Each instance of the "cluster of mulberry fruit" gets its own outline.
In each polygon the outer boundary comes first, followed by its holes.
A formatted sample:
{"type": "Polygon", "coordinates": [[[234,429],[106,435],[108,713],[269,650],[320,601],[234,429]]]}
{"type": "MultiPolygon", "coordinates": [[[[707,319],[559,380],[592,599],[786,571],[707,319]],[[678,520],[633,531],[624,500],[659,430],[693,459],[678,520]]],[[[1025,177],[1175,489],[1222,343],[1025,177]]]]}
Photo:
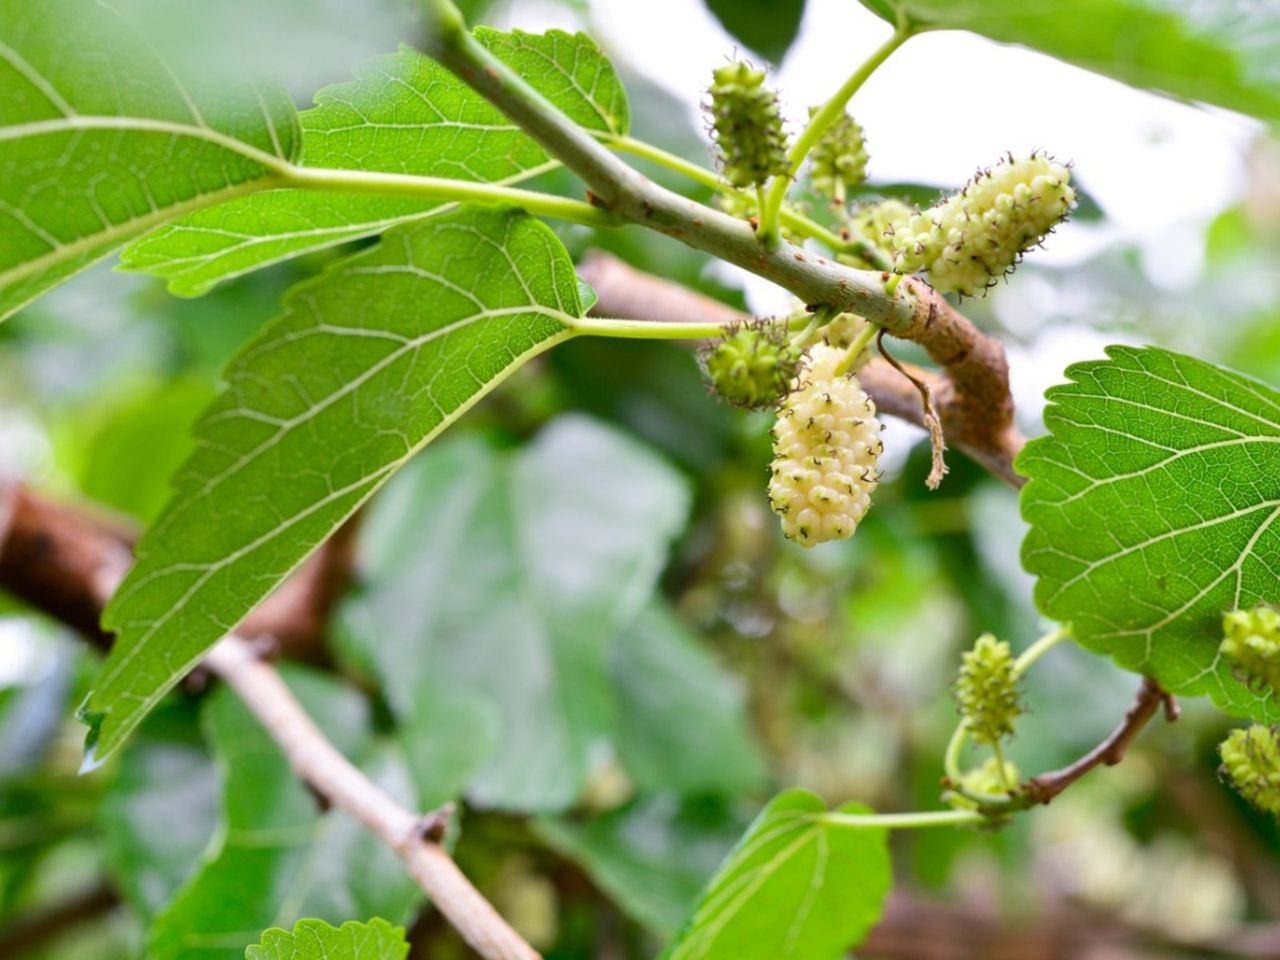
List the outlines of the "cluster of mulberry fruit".
{"type": "Polygon", "coordinates": [[[820,342],[810,349],[806,365],[796,377],[775,422],[769,498],[771,506],[780,517],[785,535],[806,546],[851,536],[869,508],[879,478],[878,463],[883,447],[874,404],[855,376],[840,370],[847,357],[847,350],[820,342]]]}
{"type": "Polygon", "coordinates": [[[987,287],[1014,268],[1024,252],[1040,243],[1070,212],[1076,202],[1068,168],[1041,154],[1022,159],[1010,157],[988,170],[982,171],[959,192],[892,226],[895,270],[900,273],[927,271],[931,284],[940,291],[970,295],[987,287]]]}
{"type": "Polygon", "coordinates": [[[1257,725],[1247,728],[1233,730],[1219,748],[1222,764],[1219,772],[1248,801],[1259,809],[1280,816],[1280,742],[1275,728],[1257,725]]]}
{"type": "Polygon", "coordinates": [[[1227,613],[1223,619],[1224,638],[1220,647],[1221,652],[1233,665],[1243,681],[1255,688],[1280,691],[1280,610],[1266,605],[1261,605],[1251,610],[1235,610],[1227,613]]]}
{"type": "Polygon", "coordinates": [[[799,356],[797,351],[787,342],[785,328],[765,322],[747,324],[732,331],[702,353],[700,357],[704,372],[717,394],[732,406],[744,409],[763,409],[775,406],[790,384],[796,372],[799,356]]]}
{"type": "Polygon", "coordinates": [[[766,73],[742,61],[736,61],[714,71],[708,110],[713,134],[720,154],[724,176],[732,186],[740,188],[763,185],[771,176],[787,173],[786,136],[776,94],[764,85],[766,73]]]}
{"type": "Polygon", "coordinates": [[[964,654],[955,687],[956,698],[967,729],[975,741],[993,746],[1013,734],[1016,719],[1023,711],[1016,684],[1015,662],[1010,646],[989,633],[978,638],[973,648],[964,654]]]}
{"type": "MultiPolygon", "coordinates": [[[[814,190],[842,208],[847,201],[849,190],[865,182],[868,157],[863,129],[847,112],[843,114],[828,128],[811,151],[811,182],[814,190]]],[[[811,117],[819,111],[816,107],[810,110],[811,117]]]]}

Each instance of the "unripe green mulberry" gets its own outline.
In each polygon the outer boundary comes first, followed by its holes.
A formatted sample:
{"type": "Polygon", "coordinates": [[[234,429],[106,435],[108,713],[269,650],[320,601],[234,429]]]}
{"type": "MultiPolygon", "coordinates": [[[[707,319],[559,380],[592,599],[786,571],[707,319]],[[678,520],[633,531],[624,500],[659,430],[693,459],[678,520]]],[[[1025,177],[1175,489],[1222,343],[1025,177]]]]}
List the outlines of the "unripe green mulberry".
{"type": "Polygon", "coordinates": [[[785,328],[775,324],[757,323],[736,328],[701,354],[702,367],[715,392],[733,406],[748,409],[761,409],[775,406],[795,374],[799,358],[798,354],[787,342],[785,328]]]}
{"type": "Polygon", "coordinates": [[[987,633],[980,636],[971,650],[963,654],[954,691],[966,726],[975,741],[993,746],[1014,732],[1014,723],[1023,710],[1017,690],[1013,655],[1008,644],[987,633]]]}
{"type": "Polygon", "coordinates": [[[877,466],[883,447],[874,404],[855,377],[837,371],[848,351],[820,343],[811,348],[806,365],[793,382],[773,428],[774,452],[769,489],[770,505],[780,517],[785,535],[805,546],[851,536],[866,513],[879,478],[877,466]]]}
{"type": "Polygon", "coordinates": [[[960,192],[913,216],[894,231],[895,268],[900,274],[927,270],[931,284],[938,290],[969,295],[987,287],[1012,270],[1025,251],[1040,243],[1070,212],[1076,201],[1067,167],[1035,153],[1030,158],[1015,160],[1012,156],[976,176],[960,192]]]}
{"type": "Polygon", "coordinates": [[[1221,652],[1237,669],[1243,680],[1251,686],[1280,691],[1280,610],[1263,604],[1251,610],[1237,610],[1226,613],[1223,620],[1224,638],[1220,647],[1221,652]]]}
{"type": "MultiPolygon", "coordinates": [[[[843,113],[827,130],[811,150],[811,182],[816,191],[842,207],[847,201],[848,191],[865,181],[868,158],[863,129],[848,113],[843,113]]],[[[811,119],[821,108],[814,107],[809,110],[811,119]]]]}
{"type": "Polygon", "coordinates": [[[1219,773],[1247,800],[1259,809],[1280,816],[1280,745],[1275,728],[1257,725],[1244,729],[1234,729],[1218,748],[1223,762],[1219,773]]]}
{"type": "Polygon", "coordinates": [[[787,173],[786,139],[776,94],[764,85],[765,71],[753,69],[747,62],[738,61],[715,70],[710,91],[711,101],[709,109],[714,137],[720,152],[724,176],[732,186],[742,188],[764,184],[772,176],[787,173]]]}

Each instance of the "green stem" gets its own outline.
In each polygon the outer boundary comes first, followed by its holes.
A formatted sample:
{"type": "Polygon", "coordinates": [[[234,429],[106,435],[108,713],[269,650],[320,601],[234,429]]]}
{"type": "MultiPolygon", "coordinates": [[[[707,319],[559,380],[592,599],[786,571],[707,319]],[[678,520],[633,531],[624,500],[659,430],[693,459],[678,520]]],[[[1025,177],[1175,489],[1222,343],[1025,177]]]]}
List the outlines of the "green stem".
{"type": "Polygon", "coordinates": [[[1061,641],[1071,636],[1071,628],[1069,624],[1060,626],[1041,637],[1030,646],[1016,659],[1013,669],[1014,678],[1019,679],[1032,667],[1037,660],[1061,641]]]}
{"type": "Polygon", "coordinates": [[[849,352],[850,362],[855,361],[869,346],[871,342],[880,331],[881,329],[878,325],[872,322],[868,322],[866,327],[850,347],[849,352]]]}
{"type": "Polygon", "coordinates": [[[628,339],[701,339],[719,337],[731,323],[674,323],[624,319],[585,317],[572,321],[572,326],[579,334],[628,339]]]}
{"type": "Polygon", "coordinates": [[[1000,741],[996,740],[991,745],[994,756],[996,760],[1001,784],[1004,788],[1006,793],[1011,792],[1015,784],[1011,783],[1009,779],[1003,747],[1000,741]]]}
{"type": "Polygon", "coordinates": [[[895,814],[848,814],[835,812],[816,815],[815,819],[821,822],[853,829],[915,829],[948,826],[978,825],[986,822],[986,817],[977,811],[963,810],[944,810],[895,814]]]}
{"type": "Polygon", "coordinates": [[[803,352],[817,340],[821,328],[830,321],[832,315],[828,308],[820,308],[813,313],[805,326],[791,338],[789,343],[790,347],[797,351],[803,352]]]}
{"type": "Polygon", "coordinates": [[[944,775],[953,787],[958,787],[963,776],[960,766],[960,761],[963,750],[968,738],[968,730],[966,722],[962,720],[956,726],[950,739],[944,755],[944,775]]]}
{"type": "Polygon", "coordinates": [[[282,186],[331,192],[372,194],[382,196],[430,200],[517,206],[533,214],[591,226],[616,226],[619,222],[606,211],[579,200],[506,186],[443,178],[376,172],[292,166],[281,172],[282,186]]]}
{"type": "MultiPolygon", "coordinates": [[[[686,177],[696,183],[725,195],[743,200],[750,199],[750,193],[731,186],[714,171],[641,140],[627,136],[601,133],[596,136],[600,141],[613,149],[639,157],[686,177]]],[[[869,246],[862,241],[849,241],[817,222],[784,204],[779,213],[779,224],[799,236],[818,240],[834,252],[851,252],[869,259],[864,253],[869,246]]],[[[872,263],[878,269],[889,269],[887,260],[872,263]]]]}
{"type": "Polygon", "coordinates": [[[761,184],[756,186],[757,223],[756,230],[761,243],[767,248],[772,248],[777,246],[781,239],[779,225],[780,205],[776,210],[768,203],[765,186],[761,184]]]}
{"type": "Polygon", "coordinates": [[[744,192],[732,187],[714,171],[649,143],[629,136],[601,133],[596,136],[604,144],[616,150],[636,156],[684,176],[701,185],[716,191],[731,194],[739,194],[745,196],[744,192]]]}
{"type": "Polygon", "coordinates": [[[844,112],[849,101],[878,67],[912,35],[911,28],[900,25],[889,39],[873,52],[851,75],[811,119],[788,153],[788,170],[786,175],[775,177],[768,192],[766,209],[761,210],[761,224],[777,215],[791,180],[798,172],[809,153],[829,128],[844,112]]]}

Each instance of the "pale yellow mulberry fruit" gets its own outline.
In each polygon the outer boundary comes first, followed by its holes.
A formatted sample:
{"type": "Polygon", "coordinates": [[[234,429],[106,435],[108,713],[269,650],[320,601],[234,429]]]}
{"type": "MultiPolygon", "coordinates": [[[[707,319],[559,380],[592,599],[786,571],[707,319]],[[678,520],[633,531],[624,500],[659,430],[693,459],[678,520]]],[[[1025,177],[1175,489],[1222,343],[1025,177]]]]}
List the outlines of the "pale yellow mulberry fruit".
{"type": "Polygon", "coordinates": [[[931,284],[940,291],[970,295],[987,287],[1014,268],[1024,252],[1041,242],[1070,212],[1076,202],[1068,168],[1040,153],[1023,159],[1008,158],[973,178],[961,191],[894,226],[895,270],[901,274],[927,270],[931,284]]]}
{"type": "Polygon", "coordinates": [[[877,466],[883,447],[874,404],[855,377],[838,371],[848,351],[822,343],[812,346],[805,366],[793,382],[774,425],[774,455],[769,491],[770,505],[780,517],[785,535],[805,546],[852,536],[868,509],[879,478],[877,466]]]}

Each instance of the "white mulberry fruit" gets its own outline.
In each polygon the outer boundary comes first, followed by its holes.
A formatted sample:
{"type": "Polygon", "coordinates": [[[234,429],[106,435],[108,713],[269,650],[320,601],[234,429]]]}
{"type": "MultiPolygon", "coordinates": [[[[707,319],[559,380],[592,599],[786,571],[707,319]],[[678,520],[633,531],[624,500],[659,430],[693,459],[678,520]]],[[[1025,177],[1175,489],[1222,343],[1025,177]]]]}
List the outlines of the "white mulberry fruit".
{"type": "Polygon", "coordinates": [[[874,404],[855,377],[836,372],[848,351],[820,343],[811,348],[806,366],[797,376],[781,408],[773,430],[774,452],[769,489],[770,505],[780,517],[785,535],[805,546],[852,536],[868,509],[879,478],[877,467],[883,448],[874,404]]]}
{"type": "Polygon", "coordinates": [[[927,270],[931,284],[940,291],[970,295],[993,284],[999,277],[1011,271],[1025,251],[1040,243],[1070,212],[1076,202],[1068,168],[1041,154],[1022,159],[1010,157],[976,176],[962,190],[894,227],[895,270],[901,274],[927,270]]]}

